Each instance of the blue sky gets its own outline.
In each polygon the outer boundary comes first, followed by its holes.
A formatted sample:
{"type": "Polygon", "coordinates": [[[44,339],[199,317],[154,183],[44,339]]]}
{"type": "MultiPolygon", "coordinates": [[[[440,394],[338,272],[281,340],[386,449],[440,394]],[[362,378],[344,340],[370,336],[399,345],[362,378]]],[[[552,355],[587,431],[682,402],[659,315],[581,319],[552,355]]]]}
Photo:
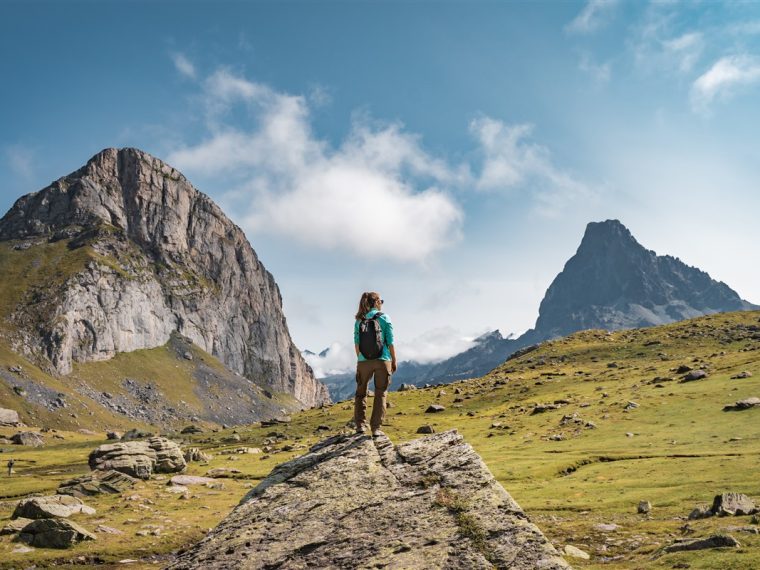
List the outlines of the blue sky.
{"type": "Polygon", "coordinates": [[[243,229],[281,287],[290,329],[299,347],[319,350],[333,343],[335,357],[326,367],[350,366],[352,315],[362,290],[379,290],[396,325],[400,358],[437,359],[467,347],[475,335],[494,328],[518,333],[533,325],[544,290],[574,252],[587,222],[618,217],[648,249],[677,256],[729,284],[748,300],[760,303],[760,188],[760,3],[592,2],[4,2],[0,3],[0,208],[77,168],[105,146],[136,146],[168,161],[219,203],[243,229]]]}

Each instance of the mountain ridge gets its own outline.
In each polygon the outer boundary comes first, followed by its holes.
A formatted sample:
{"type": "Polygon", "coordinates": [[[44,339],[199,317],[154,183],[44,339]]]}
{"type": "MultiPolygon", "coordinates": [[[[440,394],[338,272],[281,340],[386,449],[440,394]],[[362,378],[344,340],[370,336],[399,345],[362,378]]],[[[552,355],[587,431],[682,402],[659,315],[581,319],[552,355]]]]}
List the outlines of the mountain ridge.
{"type": "Polygon", "coordinates": [[[306,407],[330,401],[326,388],[317,380],[291,339],[282,310],[281,294],[273,276],[266,270],[243,233],[210,198],[193,187],[181,173],[164,162],[140,150],[108,148],[93,156],[84,166],[38,191],[19,198],[0,221],[0,243],[8,243],[12,250],[32,256],[57,247],[57,258],[48,273],[53,282],[32,282],[4,307],[14,348],[48,366],[54,374],[70,374],[74,363],[107,360],[120,353],[163,346],[175,331],[220,360],[227,368],[273,391],[291,394],[306,407]]]}

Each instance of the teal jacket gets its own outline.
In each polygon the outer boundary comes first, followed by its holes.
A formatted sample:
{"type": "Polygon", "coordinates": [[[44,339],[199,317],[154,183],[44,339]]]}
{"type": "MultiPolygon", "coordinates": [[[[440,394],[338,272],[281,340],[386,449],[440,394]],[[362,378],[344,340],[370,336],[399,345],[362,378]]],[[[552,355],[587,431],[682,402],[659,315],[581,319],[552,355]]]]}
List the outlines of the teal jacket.
{"type": "MultiPolygon", "coordinates": [[[[390,361],[391,357],[389,348],[394,342],[393,326],[389,316],[384,313],[377,319],[380,324],[383,337],[383,351],[379,359],[380,360],[390,361]]],[[[354,329],[354,344],[359,345],[359,333],[360,321],[356,319],[354,329]]],[[[366,312],[365,318],[372,318],[378,311],[377,309],[373,309],[367,313],[366,312]]],[[[363,361],[367,360],[360,352],[358,356],[358,361],[363,361]]]]}

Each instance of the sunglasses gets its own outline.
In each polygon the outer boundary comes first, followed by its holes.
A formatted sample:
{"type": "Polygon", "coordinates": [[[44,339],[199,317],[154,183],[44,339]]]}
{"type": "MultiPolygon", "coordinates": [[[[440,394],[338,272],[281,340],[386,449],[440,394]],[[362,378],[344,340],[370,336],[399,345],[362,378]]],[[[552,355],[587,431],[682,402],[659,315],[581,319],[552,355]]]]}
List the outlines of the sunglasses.
{"type": "Polygon", "coordinates": [[[383,304],[384,302],[385,301],[381,299],[379,300],[380,304],[383,304]]]}

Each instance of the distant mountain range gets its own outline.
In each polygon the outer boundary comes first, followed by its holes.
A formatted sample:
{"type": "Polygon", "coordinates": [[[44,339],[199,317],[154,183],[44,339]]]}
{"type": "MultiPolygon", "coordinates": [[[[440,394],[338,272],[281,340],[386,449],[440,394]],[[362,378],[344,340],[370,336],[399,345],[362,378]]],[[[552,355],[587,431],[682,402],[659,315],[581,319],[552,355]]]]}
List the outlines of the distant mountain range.
{"type": "MultiPolygon", "coordinates": [[[[539,308],[539,315],[535,326],[516,339],[504,338],[498,330],[479,337],[473,347],[444,361],[433,364],[402,362],[394,377],[393,388],[397,389],[403,382],[417,385],[451,382],[466,378],[481,376],[500,364],[516,351],[534,344],[585,329],[616,330],[660,325],[711,313],[760,309],[760,306],[745,301],[725,283],[714,280],[705,272],[668,255],[660,256],[640,245],[625,226],[618,219],[589,223],[578,249],[548,288],[539,308]]],[[[353,395],[353,372],[322,378],[336,401],[353,395]]]]}

